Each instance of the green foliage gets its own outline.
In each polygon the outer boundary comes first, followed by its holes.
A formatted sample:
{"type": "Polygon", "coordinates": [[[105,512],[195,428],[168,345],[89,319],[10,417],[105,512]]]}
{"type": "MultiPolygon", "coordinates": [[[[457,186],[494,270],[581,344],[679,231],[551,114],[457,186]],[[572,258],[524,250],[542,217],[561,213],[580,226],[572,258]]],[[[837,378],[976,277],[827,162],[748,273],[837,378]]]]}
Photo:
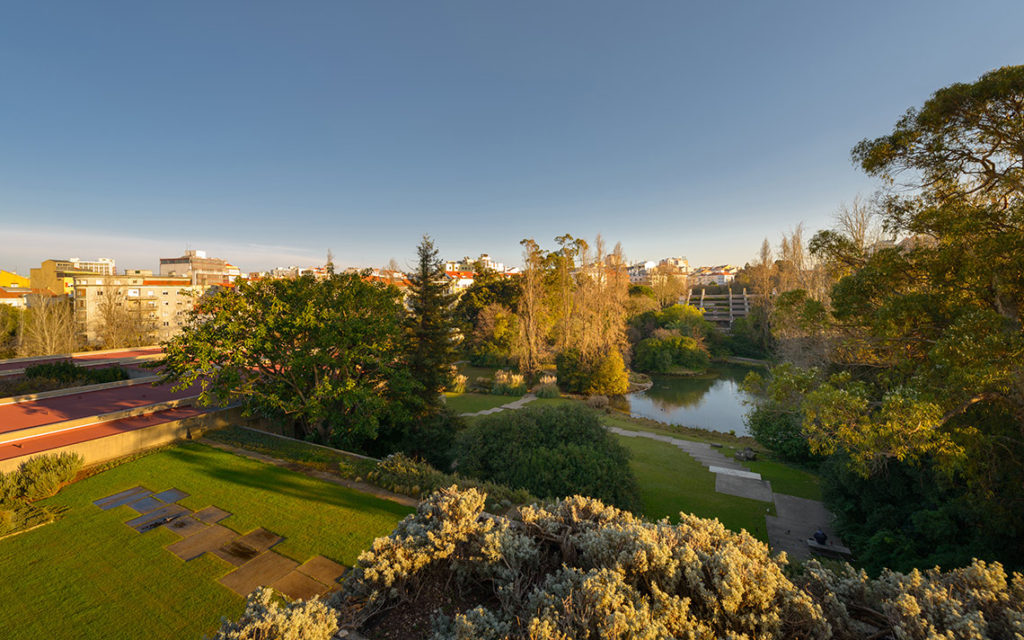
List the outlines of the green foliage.
{"type": "Polygon", "coordinates": [[[455,357],[453,334],[454,330],[453,309],[456,297],[449,292],[443,264],[430,238],[425,235],[417,249],[418,261],[416,268],[408,274],[410,294],[408,300],[410,312],[406,318],[405,326],[408,337],[408,353],[407,357],[410,374],[417,384],[413,389],[423,407],[440,407],[440,394],[448,386],[455,357]]]}
{"type": "Polygon", "coordinates": [[[376,440],[366,442],[363,448],[369,455],[380,457],[393,452],[403,452],[411,456],[424,459],[436,466],[446,469],[452,463],[451,451],[456,433],[465,426],[461,418],[450,408],[444,406],[428,411],[421,411],[415,419],[382,425],[380,435],[376,440]]]}
{"type": "Polygon", "coordinates": [[[225,620],[213,640],[330,640],[338,630],[337,613],[319,600],[303,601],[287,604],[275,600],[273,588],[261,587],[248,596],[245,610],[238,621],[225,620]]]}
{"type": "Polygon", "coordinates": [[[558,354],[556,361],[558,383],[561,388],[570,393],[618,395],[628,391],[628,375],[621,354],[617,351],[612,351],[590,362],[578,350],[569,349],[558,354]]]}
{"type": "Polygon", "coordinates": [[[696,372],[705,370],[710,364],[710,358],[706,349],[702,348],[694,338],[680,335],[668,335],[663,338],[646,338],[638,343],[635,350],[633,366],[640,371],[656,373],[668,373],[679,368],[689,371],[696,372]]]}
{"type": "Polygon", "coordinates": [[[518,317],[509,309],[501,305],[491,304],[483,308],[478,315],[476,325],[468,340],[469,360],[474,366],[497,367],[509,366],[513,360],[513,352],[519,332],[518,317]]]}
{"type": "Polygon", "coordinates": [[[39,364],[27,368],[23,377],[0,379],[0,397],[5,397],[29,394],[80,386],[113,382],[130,378],[128,371],[119,366],[92,368],[79,367],[69,360],[60,362],[39,364]]]}
{"type": "Polygon", "coordinates": [[[523,488],[537,496],[554,497],[576,494],[591,495],[628,509],[639,510],[638,488],[630,470],[628,454],[602,426],[593,412],[575,404],[566,406],[529,407],[515,411],[506,411],[483,417],[456,437],[455,455],[460,473],[516,488],[523,488]]]}
{"type": "Polygon", "coordinates": [[[750,432],[761,444],[775,452],[782,459],[800,462],[812,459],[811,447],[803,428],[804,415],[802,409],[805,398],[817,385],[819,373],[813,369],[803,369],[789,363],[785,363],[772,369],[767,379],[756,372],[750,372],[744,380],[742,386],[745,391],[758,398],[744,419],[750,432]]]}
{"type": "Polygon", "coordinates": [[[311,437],[347,448],[357,448],[376,437],[382,424],[405,423],[413,418],[412,393],[416,385],[404,358],[407,344],[402,329],[403,309],[398,289],[365,281],[360,274],[335,274],[322,282],[309,277],[241,282],[233,289],[208,294],[199,300],[182,332],[164,345],[165,357],[161,364],[165,378],[176,382],[179,389],[201,383],[201,403],[242,400],[249,414],[266,415],[295,425],[299,437],[311,437]]]}
{"type": "Polygon", "coordinates": [[[455,485],[464,489],[478,489],[487,495],[486,507],[490,510],[497,513],[503,512],[512,506],[532,502],[536,500],[530,493],[522,489],[512,489],[501,484],[469,478],[455,473],[445,473],[425,462],[415,460],[401,453],[388,456],[379,462],[367,475],[367,479],[375,485],[388,490],[417,498],[426,498],[431,494],[443,488],[455,485]]]}
{"type": "Polygon", "coordinates": [[[468,333],[478,325],[478,317],[484,308],[493,305],[497,305],[509,309],[516,309],[521,293],[521,286],[518,278],[508,278],[493,272],[483,272],[477,274],[472,285],[462,292],[455,309],[454,314],[456,321],[462,325],[468,333]]]}
{"type": "Polygon", "coordinates": [[[26,460],[20,464],[17,473],[19,477],[19,497],[31,501],[51,496],[55,494],[61,485],[71,481],[82,467],[83,463],[83,457],[76,453],[62,453],[35,456],[26,460]]]}

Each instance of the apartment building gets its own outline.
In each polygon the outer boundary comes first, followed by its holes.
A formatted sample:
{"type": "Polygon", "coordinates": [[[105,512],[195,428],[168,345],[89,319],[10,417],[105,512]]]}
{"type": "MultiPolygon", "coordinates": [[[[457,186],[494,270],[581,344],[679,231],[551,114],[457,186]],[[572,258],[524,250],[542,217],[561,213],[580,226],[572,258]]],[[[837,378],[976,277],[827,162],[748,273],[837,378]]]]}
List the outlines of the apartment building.
{"type": "Polygon", "coordinates": [[[150,334],[152,342],[167,340],[179,331],[195,301],[208,287],[193,284],[190,276],[153,276],[151,271],[134,270],[124,275],[102,275],[92,274],[75,276],[73,283],[75,317],[81,336],[87,345],[101,345],[105,325],[113,318],[135,323],[142,330],[150,334]]]}
{"type": "Polygon", "coordinates": [[[99,258],[95,260],[82,260],[78,258],[67,259],[48,259],[43,261],[40,267],[30,269],[29,287],[34,290],[44,290],[59,295],[72,295],[74,277],[92,274],[111,276],[116,273],[115,259],[99,258]]]}
{"type": "Polygon", "coordinates": [[[176,258],[160,258],[160,277],[188,278],[193,285],[208,286],[233,282],[235,278],[241,275],[239,268],[222,259],[209,257],[204,250],[187,250],[184,255],[176,258]]]}

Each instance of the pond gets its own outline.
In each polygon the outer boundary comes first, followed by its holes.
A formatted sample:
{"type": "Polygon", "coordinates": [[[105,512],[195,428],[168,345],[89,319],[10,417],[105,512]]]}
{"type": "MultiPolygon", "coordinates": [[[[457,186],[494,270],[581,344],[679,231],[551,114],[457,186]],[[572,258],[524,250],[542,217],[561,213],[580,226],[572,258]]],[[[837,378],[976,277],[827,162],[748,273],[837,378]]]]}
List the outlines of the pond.
{"type": "Polygon", "coordinates": [[[701,377],[662,376],[652,375],[653,386],[645,391],[628,394],[616,400],[616,407],[629,412],[632,416],[647,418],[665,423],[725,432],[733,431],[737,435],[749,435],[743,419],[749,407],[743,402],[751,396],[740,389],[740,384],[751,368],[736,365],[716,364],[701,377]]]}

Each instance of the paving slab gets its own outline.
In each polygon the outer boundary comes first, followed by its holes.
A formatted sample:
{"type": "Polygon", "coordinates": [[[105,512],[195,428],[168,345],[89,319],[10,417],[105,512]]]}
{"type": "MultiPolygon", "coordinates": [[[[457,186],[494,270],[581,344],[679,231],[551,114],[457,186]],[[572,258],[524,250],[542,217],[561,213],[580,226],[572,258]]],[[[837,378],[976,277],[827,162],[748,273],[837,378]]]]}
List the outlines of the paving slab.
{"type": "Polygon", "coordinates": [[[198,520],[208,524],[212,524],[220,521],[233,514],[214,506],[210,506],[195,512],[194,517],[198,520]]]}
{"type": "Polygon", "coordinates": [[[122,496],[104,503],[101,508],[107,510],[133,502],[152,493],[149,489],[143,489],[142,491],[122,496]]]}
{"type": "Polygon", "coordinates": [[[296,570],[324,584],[330,585],[339,579],[346,570],[345,566],[335,562],[325,557],[319,555],[310,558],[296,570]]]}
{"type": "Polygon", "coordinates": [[[265,529],[260,528],[227,543],[212,553],[237,566],[244,564],[284,539],[283,537],[265,529]]]}
{"type": "Polygon", "coordinates": [[[715,466],[714,465],[709,467],[709,469],[712,473],[728,475],[747,479],[760,480],[762,479],[759,473],[752,472],[745,469],[736,469],[727,467],[715,466]]]}
{"type": "Polygon", "coordinates": [[[141,533],[160,525],[174,517],[186,513],[191,513],[188,509],[176,504],[171,504],[128,521],[124,524],[135,529],[141,533]]]}
{"type": "Polygon", "coordinates": [[[263,528],[259,528],[250,532],[239,538],[240,542],[259,550],[264,551],[282,541],[284,538],[277,534],[263,528]]]}
{"type": "MultiPolygon", "coordinates": [[[[272,551],[267,551],[219,579],[221,584],[244,597],[261,585],[270,585],[276,582],[294,570],[299,565],[295,561],[280,555],[272,551]]],[[[192,539],[187,537],[183,542],[192,539]]]]}
{"type": "Polygon", "coordinates": [[[717,492],[772,503],[773,495],[769,482],[762,480],[719,473],[715,475],[716,481],[715,488],[717,492]]]}
{"type": "Polygon", "coordinates": [[[210,525],[204,529],[167,546],[166,549],[186,561],[191,560],[207,552],[217,549],[237,536],[236,532],[219,525],[210,525]]]}
{"type": "Polygon", "coordinates": [[[777,516],[766,516],[767,533],[772,548],[777,551],[786,551],[792,558],[800,560],[807,559],[812,555],[806,541],[820,526],[828,537],[829,542],[841,546],[842,542],[832,527],[832,516],[822,502],[813,500],[775,493],[774,498],[777,516]]]}
{"type": "Polygon", "coordinates": [[[293,570],[288,574],[269,585],[269,586],[293,600],[306,600],[318,595],[322,595],[328,591],[329,587],[323,583],[319,582],[297,570],[293,570]]]}
{"type": "Polygon", "coordinates": [[[190,494],[175,488],[172,488],[156,494],[155,493],[154,497],[167,503],[171,503],[176,502],[184,498],[189,497],[190,494]]]}
{"type": "Polygon", "coordinates": [[[126,490],[100,499],[93,502],[93,504],[103,509],[109,509],[113,503],[125,498],[135,498],[150,494],[150,491],[141,486],[137,486],[126,490]]]}
{"type": "Polygon", "coordinates": [[[163,525],[166,528],[184,538],[192,535],[208,527],[191,516],[183,515],[163,525]]]}
{"type": "Polygon", "coordinates": [[[158,509],[168,504],[156,498],[153,496],[147,496],[128,504],[128,506],[141,514],[149,513],[158,509]]]}

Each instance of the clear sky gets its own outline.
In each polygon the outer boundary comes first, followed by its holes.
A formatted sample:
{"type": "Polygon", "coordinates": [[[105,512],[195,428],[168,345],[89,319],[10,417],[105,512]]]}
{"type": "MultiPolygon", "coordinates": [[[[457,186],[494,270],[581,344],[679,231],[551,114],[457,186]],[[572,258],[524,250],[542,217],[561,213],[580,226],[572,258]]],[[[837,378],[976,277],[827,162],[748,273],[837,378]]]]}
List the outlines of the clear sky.
{"type": "Polygon", "coordinates": [[[189,246],[229,259],[244,270],[322,262],[329,247],[340,265],[381,266],[393,257],[407,264],[422,233],[430,233],[446,258],[488,252],[496,259],[518,264],[521,238],[533,237],[547,247],[562,233],[620,241],[631,260],[684,255],[694,264],[748,261],[761,244],[803,221],[810,231],[826,226],[837,205],[876,187],[850,164],[849,150],[858,140],[887,133],[901,114],[947,84],[972,81],[989,69],[1024,62],[1024,2],[564,1],[520,2],[176,0],[172,2],[42,1],[4,3],[0,15],[0,268],[26,271],[46,257],[115,257],[120,267],[152,268],[189,246]]]}

